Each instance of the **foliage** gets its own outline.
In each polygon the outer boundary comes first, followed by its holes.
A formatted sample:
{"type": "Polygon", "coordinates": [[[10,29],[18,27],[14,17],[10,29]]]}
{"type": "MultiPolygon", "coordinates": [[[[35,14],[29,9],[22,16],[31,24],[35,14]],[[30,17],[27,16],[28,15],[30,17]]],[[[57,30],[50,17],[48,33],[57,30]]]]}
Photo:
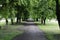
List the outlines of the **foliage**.
{"type": "Polygon", "coordinates": [[[55,8],[56,4],[55,0],[0,0],[0,4],[2,4],[3,5],[1,11],[1,15],[5,15],[1,17],[6,18],[12,18],[12,19],[18,16],[20,19],[23,18],[29,18],[30,17],[35,19],[38,18],[40,19],[45,18],[49,19],[56,18],[56,13],[55,15],[56,11],[56,6],[55,8]],[[3,11],[4,11],[4,12],[3,13],[3,11]]]}

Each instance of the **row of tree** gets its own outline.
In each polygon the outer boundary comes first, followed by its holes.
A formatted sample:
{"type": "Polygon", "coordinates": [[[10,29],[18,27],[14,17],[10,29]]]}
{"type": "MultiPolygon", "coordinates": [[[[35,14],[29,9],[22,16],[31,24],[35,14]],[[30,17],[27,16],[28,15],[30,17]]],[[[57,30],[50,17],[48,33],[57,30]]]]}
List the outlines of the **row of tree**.
{"type": "Polygon", "coordinates": [[[17,19],[16,23],[20,23],[22,18],[23,21],[25,21],[29,18],[31,17],[32,18],[36,21],[38,21],[38,19],[41,19],[41,24],[45,24],[46,19],[49,19],[56,18],[56,13],[55,15],[56,11],[56,1],[54,0],[0,0],[0,5],[1,3],[2,7],[0,7],[0,18],[5,18],[6,20],[6,24],[8,24],[8,20],[6,19],[10,18],[11,20],[11,24],[15,23],[13,21],[14,18],[18,18],[17,19]]]}

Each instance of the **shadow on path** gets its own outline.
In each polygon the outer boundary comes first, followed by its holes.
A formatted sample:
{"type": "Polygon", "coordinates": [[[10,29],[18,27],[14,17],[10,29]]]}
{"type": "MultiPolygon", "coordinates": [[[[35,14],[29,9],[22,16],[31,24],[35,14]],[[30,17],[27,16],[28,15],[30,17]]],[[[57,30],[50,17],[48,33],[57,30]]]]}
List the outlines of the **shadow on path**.
{"type": "Polygon", "coordinates": [[[28,22],[24,23],[24,25],[25,29],[23,34],[18,35],[11,40],[47,40],[47,39],[44,32],[43,32],[37,27],[38,26],[33,23],[35,22],[28,22]]]}

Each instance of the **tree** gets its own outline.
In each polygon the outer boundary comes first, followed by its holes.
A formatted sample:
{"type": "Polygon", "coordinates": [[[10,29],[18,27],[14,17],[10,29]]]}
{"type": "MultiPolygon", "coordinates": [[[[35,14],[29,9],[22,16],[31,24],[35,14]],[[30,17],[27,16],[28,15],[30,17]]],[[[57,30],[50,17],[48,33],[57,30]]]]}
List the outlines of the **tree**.
{"type": "MultiPolygon", "coordinates": [[[[55,8],[56,4],[55,0],[0,0],[0,4],[2,4],[3,5],[2,10],[3,11],[5,12],[1,12],[2,14],[2,16],[3,14],[5,19],[11,18],[11,24],[13,24],[13,20],[16,16],[17,20],[17,24],[18,23],[20,22],[21,24],[21,20],[22,18],[25,22],[28,18],[32,18],[36,20],[34,21],[38,21],[38,19],[41,19],[41,23],[44,24],[45,24],[46,19],[49,19],[56,18],[56,13],[55,15],[56,11],[56,6],[55,8]]],[[[7,20],[6,21],[7,23],[7,20]]]]}
{"type": "Polygon", "coordinates": [[[46,17],[47,19],[52,18],[50,19],[55,18],[56,18],[55,11],[56,6],[55,8],[56,4],[55,1],[49,0],[41,0],[39,4],[40,14],[39,12],[40,16],[42,25],[43,24],[45,24],[46,17]]]}
{"type": "Polygon", "coordinates": [[[9,3],[10,6],[9,7],[10,16],[9,16],[11,19],[11,24],[15,24],[13,22],[14,17],[15,19],[16,9],[15,11],[16,0],[12,0],[14,1],[10,0],[9,3]]]}
{"type": "Polygon", "coordinates": [[[2,8],[2,17],[6,19],[6,24],[8,24],[8,18],[10,13],[9,12],[8,2],[6,2],[7,0],[3,2],[5,3],[1,4],[3,5],[2,8]],[[3,13],[3,11],[4,11],[4,12],[3,13]]]}
{"type": "Polygon", "coordinates": [[[59,26],[60,28],[60,6],[59,2],[60,2],[59,0],[56,0],[56,13],[58,21],[59,26]]]}

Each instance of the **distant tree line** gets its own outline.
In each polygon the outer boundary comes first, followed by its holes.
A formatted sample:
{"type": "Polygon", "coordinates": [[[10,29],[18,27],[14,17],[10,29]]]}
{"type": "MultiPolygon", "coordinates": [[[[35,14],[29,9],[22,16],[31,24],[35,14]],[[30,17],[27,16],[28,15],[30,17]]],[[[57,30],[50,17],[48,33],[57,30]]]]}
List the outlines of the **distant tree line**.
{"type": "Polygon", "coordinates": [[[38,19],[41,19],[40,23],[41,21],[41,24],[45,24],[46,19],[58,18],[56,16],[56,0],[0,0],[0,4],[3,6],[0,8],[0,18],[5,18],[6,20],[6,24],[8,24],[8,18],[12,19],[11,20],[11,24],[14,24],[14,22],[13,22],[15,18],[17,18],[16,21],[17,19],[16,23],[21,23],[21,18],[23,22],[24,21],[28,21],[26,20],[30,17],[34,19],[34,21],[38,21],[38,19]]]}

